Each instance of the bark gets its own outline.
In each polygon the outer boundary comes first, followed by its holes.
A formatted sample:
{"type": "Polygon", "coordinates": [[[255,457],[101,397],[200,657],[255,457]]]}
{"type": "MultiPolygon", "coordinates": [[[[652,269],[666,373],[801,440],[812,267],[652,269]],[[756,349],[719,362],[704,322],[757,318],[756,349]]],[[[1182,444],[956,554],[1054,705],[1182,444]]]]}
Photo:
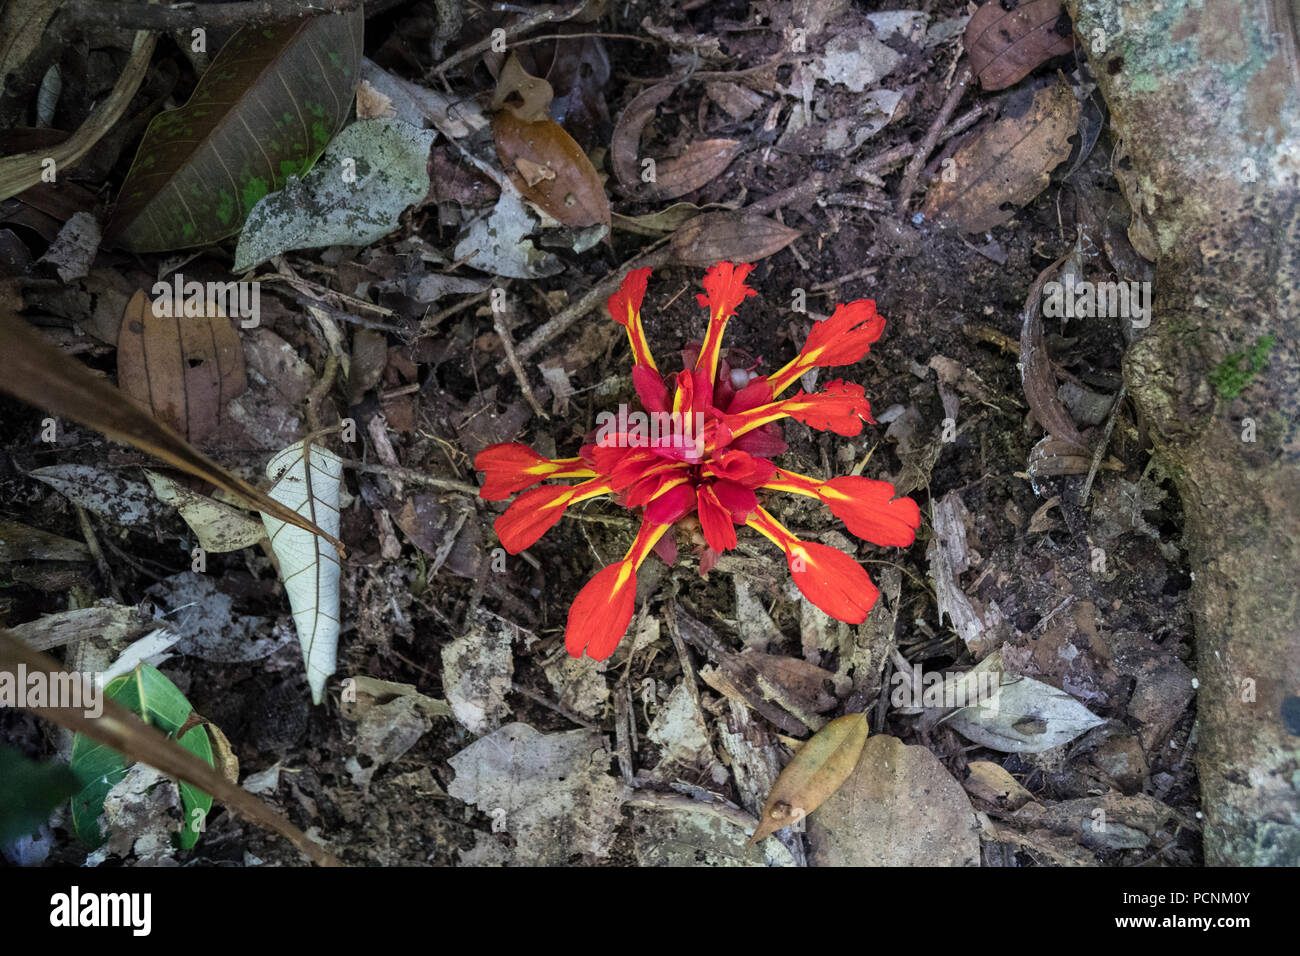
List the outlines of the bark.
{"type": "Polygon", "coordinates": [[[1166,0],[1161,7],[1104,0],[1067,0],[1079,35],[1150,203],[1147,217],[1159,249],[1151,327],[1132,343],[1125,361],[1125,383],[1151,429],[1157,452],[1171,467],[1184,504],[1199,663],[1198,766],[1203,795],[1206,862],[1233,865],[1300,865],[1300,451],[1300,58],[1295,40],[1300,0],[1166,0]],[[1257,362],[1231,358],[1252,352],[1257,362]]]}

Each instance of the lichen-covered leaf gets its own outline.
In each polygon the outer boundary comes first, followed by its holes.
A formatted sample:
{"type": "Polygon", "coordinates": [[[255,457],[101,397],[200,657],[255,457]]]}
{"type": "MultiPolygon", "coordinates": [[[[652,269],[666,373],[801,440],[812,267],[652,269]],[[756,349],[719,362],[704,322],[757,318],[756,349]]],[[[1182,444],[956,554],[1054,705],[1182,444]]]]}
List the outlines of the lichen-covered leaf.
{"type": "Polygon", "coordinates": [[[287,250],[340,245],[367,245],[397,228],[402,211],[425,197],[429,192],[428,153],[436,134],[393,119],[359,120],[342,131],[330,144],[319,163],[300,181],[292,178],[285,188],[264,196],[250,212],[236,250],[234,272],[243,272],[287,250]]]}

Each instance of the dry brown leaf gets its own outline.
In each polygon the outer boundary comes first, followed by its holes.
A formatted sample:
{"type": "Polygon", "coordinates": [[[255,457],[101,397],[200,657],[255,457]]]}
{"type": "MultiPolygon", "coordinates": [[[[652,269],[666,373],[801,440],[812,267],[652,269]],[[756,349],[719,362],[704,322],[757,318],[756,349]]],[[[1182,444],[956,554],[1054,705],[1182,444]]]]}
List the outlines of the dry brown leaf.
{"type": "Polygon", "coordinates": [[[548,110],[554,95],[552,87],[546,80],[531,75],[524,70],[516,55],[512,53],[500,71],[490,108],[494,111],[505,110],[522,122],[539,122],[548,118],[548,110]]]}
{"type": "Polygon", "coordinates": [[[610,206],[599,175],[582,149],[559,124],[548,118],[535,122],[523,122],[510,110],[495,113],[492,124],[497,151],[503,166],[509,171],[512,181],[522,194],[557,220],[570,227],[609,226],[611,217],[610,206]],[[537,177],[532,182],[521,173],[521,164],[530,169],[547,168],[551,175],[537,177]]]}
{"type": "MultiPolygon", "coordinates": [[[[215,304],[209,302],[205,315],[158,316],[144,291],[137,291],[126,308],[118,339],[118,378],[120,390],[156,417],[192,441],[200,442],[218,428],[227,403],[247,389],[243,350],[234,327],[215,304]]],[[[175,302],[171,311],[181,312],[181,303],[175,302]]]]}
{"type": "Polygon", "coordinates": [[[325,538],[343,553],[342,542],[205,456],[173,431],[157,421],[121,393],[78,362],[50,347],[28,324],[15,316],[0,313],[0,339],[6,343],[8,363],[5,376],[0,376],[0,390],[57,416],[64,416],[96,430],[110,438],[133,445],[248,502],[252,507],[325,538]]]}
{"type": "Polygon", "coordinates": [[[677,198],[702,187],[720,176],[744,147],[740,141],[728,139],[709,139],[691,142],[680,156],[658,163],[655,180],[645,184],[639,198],[664,201],[677,198]]]}
{"type": "Polygon", "coordinates": [[[751,263],[772,255],[792,243],[801,233],[772,219],[732,212],[705,213],[690,220],[673,234],[669,247],[674,262],[681,265],[706,267],[723,260],[751,263]]]}
{"type": "Polygon", "coordinates": [[[749,841],[749,845],[801,819],[814,810],[836,791],[853,771],[870,732],[865,715],[860,713],[843,716],[829,723],[802,746],[775,782],[764,807],[759,824],[749,841]]]}
{"type": "Polygon", "coordinates": [[[676,85],[670,82],[650,87],[634,98],[623,111],[616,122],[610,144],[610,162],[616,177],[624,190],[633,195],[638,194],[642,187],[641,176],[640,138],[644,127],[654,114],[658,106],[671,95],[676,85]]]}
{"type": "Polygon", "coordinates": [[[729,139],[707,139],[690,143],[677,157],[656,161],[653,178],[643,179],[643,158],[640,153],[640,142],[643,130],[659,106],[675,89],[676,83],[666,82],[647,89],[635,98],[621,114],[615,126],[610,148],[611,165],[620,184],[628,194],[640,200],[663,201],[674,199],[700,188],[718,177],[744,148],[741,142],[729,139]]]}
{"type": "Polygon", "coordinates": [[[986,90],[999,90],[1015,84],[1048,59],[1067,53],[1074,47],[1073,27],[1060,0],[1026,0],[1008,10],[997,0],[990,0],[978,8],[969,21],[964,37],[964,43],[973,71],[986,90]]]}
{"type": "Polygon", "coordinates": [[[1076,446],[1086,448],[1086,442],[1073,422],[1058,395],[1056,375],[1045,345],[1041,311],[1042,289],[1049,276],[1055,275],[1062,259],[1040,272],[1029,292],[1023,313],[1019,356],[1023,390],[1034,416],[1043,427],[1055,437],[1076,446]]]}
{"type": "Polygon", "coordinates": [[[1062,82],[1037,90],[1027,108],[1017,114],[1010,110],[959,145],[951,159],[956,174],[947,181],[941,177],[931,185],[924,208],[925,217],[944,227],[955,226],[966,232],[982,232],[1008,221],[1018,209],[1038,195],[1050,183],[1050,171],[1066,159],[1071,151],[1070,137],[1077,129],[1079,106],[1070,87],[1062,82]]]}

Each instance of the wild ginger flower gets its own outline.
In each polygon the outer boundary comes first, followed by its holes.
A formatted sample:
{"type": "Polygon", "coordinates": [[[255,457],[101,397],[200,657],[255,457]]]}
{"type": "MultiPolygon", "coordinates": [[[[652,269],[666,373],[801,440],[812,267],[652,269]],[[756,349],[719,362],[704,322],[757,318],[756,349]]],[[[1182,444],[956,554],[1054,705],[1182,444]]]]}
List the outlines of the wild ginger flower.
{"type": "Polygon", "coordinates": [[[786,450],[777,421],[788,416],[813,428],[850,436],[859,434],[864,421],[874,423],[862,386],[836,379],[817,393],[778,398],[812,368],[857,363],[881,335],[885,323],[871,299],[838,306],[831,317],[815,325],[798,356],[770,377],[731,367],[720,346],[728,321],[753,290],[743,282],[754,266],[721,262],[708,269],[698,301],[711,313],[704,343],[684,352],[686,369],[664,380],[645,339],[640,312],[651,269],[632,270],[607,304],[612,318],[626,329],[633,354],[633,384],[644,411],[601,413],[598,430],[575,458],[549,460],[520,443],[496,444],[479,453],[475,464],[486,476],[479,496],[498,501],[523,491],[494,525],[505,550],[515,555],[536,542],[573,503],[608,494],[627,507],[641,510],[641,527],[625,557],[599,571],[576,596],[568,616],[565,647],[575,657],[608,658],[624,635],[633,614],[637,571],[653,549],[671,564],[677,547],[665,534],[676,522],[695,514],[706,546],[700,559],[701,573],[709,571],[720,553],[737,546],[735,525],[747,525],[774,542],[786,556],[794,581],[806,598],[834,619],[861,624],[877,599],[878,591],[858,561],[837,549],[799,539],[761,506],[757,491],[783,491],[819,499],[854,535],[880,546],[910,546],[920,522],[919,506],[909,498],[897,498],[891,483],[853,476],[820,481],[778,468],[770,459],[786,450]],[[535,485],[547,478],[581,478],[574,484],[535,485]]]}

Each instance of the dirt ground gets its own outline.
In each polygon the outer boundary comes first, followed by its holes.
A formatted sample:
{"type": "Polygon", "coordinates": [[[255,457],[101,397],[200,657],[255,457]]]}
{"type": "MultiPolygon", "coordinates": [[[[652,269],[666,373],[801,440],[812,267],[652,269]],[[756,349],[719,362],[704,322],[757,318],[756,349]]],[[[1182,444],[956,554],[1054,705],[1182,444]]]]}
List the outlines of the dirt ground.
{"type": "MultiPolygon", "coordinates": [[[[458,229],[433,200],[405,217],[400,231],[367,248],[308,250],[283,257],[293,274],[349,296],[366,277],[372,303],[392,310],[379,379],[359,395],[336,382],[321,420],[355,419],[360,439],[340,453],[377,466],[344,473],[342,624],[337,672],[321,706],[312,705],[287,603],[273,566],[259,548],[209,555],[205,578],[227,601],[220,612],[279,642],[271,655],[238,663],[174,656],[160,667],[231,742],[242,779],[280,768],[259,793],[351,865],[455,865],[514,862],[649,866],[646,821],[669,795],[757,815],[726,735],[743,709],[696,672],[718,663],[708,646],[801,660],[825,672],[818,721],[865,711],[871,731],[929,751],[970,800],[982,866],[1199,864],[1192,645],[1178,501],[1125,403],[1120,402],[1088,501],[1080,502],[1088,464],[1059,476],[1029,466],[1044,431],[1031,412],[1017,362],[1027,295],[1040,273],[1079,243],[1080,203],[1123,204],[1104,122],[1078,135],[1047,186],[1003,224],[976,234],[934,227],[917,196],[901,216],[894,210],[906,166],[946,101],[960,44],[892,41],[904,59],[877,87],[903,92],[904,110],[855,149],[778,142],[796,97],[775,90],[743,121],[723,112],[698,81],[682,84],[648,127],[641,148],[660,157],[703,135],[744,144],[724,173],[684,198],[695,204],[750,204],[825,178],[770,213],[802,236],[757,264],[748,282],[758,292],[730,323],[726,345],[774,370],[796,354],[811,323],[841,302],[871,297],[886,320],[883,337],[861,364],[822,373],[864,384],[878,423],[851,439],[787,422],[782,466],[822,478],[862,469],[917,499],[924,519],[915,545],[902,550],[850,544],[838,521],[810,501],[774,495],[768,508],[801,537],[852,548],[883,590],[882,607],[858,630],[810,616],[775,549],[754,533],[705,578],[683,529],[673,568],[652,557],[641,571],[632,634],[582,688],[559,682],[567,607],[594,571],[622,555],[635,534],[635,519],[607,498],[579,505],[534,546],[495,572],[493,521],[504,508],[394,472],[373,437],[374,417],[382,413],[399,468],[476,486],[473,457],[492,441],[521,440],[545,454],[574,455],[601,411],[633,400],[627,340],[601,309],[586,316],[524,363],[549,421],[533,413],[508,367],[486,302],[471,303],[429,327],[427,317],[472,297],[459,291],[427,306],[380,281],[411,265],[417,238],[448,260],[458,229]],[[565,830],[562,859],[550,857],[479,804],[449,794],[463,774],[449,762],[494,728],[517,722],[549,736],[586,728],[607,739],[601,774],[629,788],[599,853],[565,830]],[[1065,691],[1100,720],[1092,729],[1044,752],[994,750],[955,731],[945,709],[899,708],[888,700],[900,662],[925,672],[966,671],[996,650],[1006,670],[1065,691]],[[448,698],[448,647],[502,638],[511,667],[481,699],[504,704],[478,727],[407,709],[389,731],[416,737],[400,754],[345,696],[344,680],[361,676],[410,685],[434,702],[448,698]],[[974,648],[937,607],[935,509],[943,501],[966,533],[955,579],[985,631],[974,648]],[[677,687],[688,686],[708,736],[688,759],[646,733],[677,687]],[[557,359],[574,393],[557,406],[536,368],[557,359]],[[629,711],[638,736],[621,764],[618,725],[629,711]],[[894,151],[871,181],[852,171],[894,151]],[[998,766],[1025,791],[998,790],[998,766]],[[1096,811],[1121,825],[1093,832],[1096,811]],[[798,289],[807,293],[807,312],[790,308],[798,289]]],[[[91,515],[113,582],[92,562],[19,561],[0,566],[0,621],[8,627],[107,598],[170,616],[189,592],[165,590],[191,569],[189,531],[173,510],[149,528],[91,515]]],[[[779,3],[688,4],[671,15],[658,5],[633,1],[575,29],[600,33],[612,70],[588,147],[608,142],[612,123],[635,94],[668,73],[663,46],[622,37],[647,36],[641,23],[720,40],[725,57],[696,65],[707,70],[747,70],[782,52],[779,3]]],[[[0,398],[0,515],[78,541],[84,531],[69,500],[27,472],[70,462],[137,476],[147,457],[70,423],[54,447],[36,442],[44,412],[0,398]]],[[[1109,420],[1126,339],[1119,318],[1043,319],[1055,376],[1082,397],[1066,404],[1094,448],[1109,420]]],[[[584,254],[556,245],[564,270],[545,279],[507,280],[516,342],[655,240],[618,230],[584,254]]],[[[643,311],[648,338],[668,372],[680,367],[679,350],[704,334],[697,266],[657,267],[643,311]]],[[[366,22],[366,53],[391,72],[418,81],[428,65],[433,4],[398,4],[366,22]]],[[[288,845],[216,807],[197,849],[169,858],[189,865],[301,864],[288,845]]],[[[263,328],[282,338],[318,382],[329,353],[289,286],[263,283],[263,328]]],[[[54,753],[58,734],[26,714],[2,711],[0,734],[32,758],[54,753]]],[[[747,711],[753,735],[782,762],[812,729],[747,711]]],[[[158,267],[160,256],[101,252],[98,264],[136,285],[158,267]]],[[[860,116],[861,94],[818,86],[818,123],[860,116]]],[[[74,311],[27,274],[26,308],[58,325],[74,311]]],[[[214,441],[207,449],[224,464],[258,478],[266,452],[214,441]]],[[[1086,89],[1080,58],[1068,53],[1041,65],[1023,85],[1043,87],[1061,74],[1086,89]]],[[[445,77],[454,96],[486,98],[492,80],[483,66],[445,77]]],[[[57,816],[47,863],[80,863],[87,855],[57,816]]],[[[115,376],[114,348],[92,341],[80,354],[91,367],[115,376]]],[[[923,7],[932,24],[967,15],[966,5],[941,1],[923,7]]],[[[939,143],[920,181],[923,191],[963,134],[939,143]]],[[[113,194],[131,157],[129,147],[94,187],[113,194]]],[[[230,253],[214,250],[187,265],[224,276],[230,253]]],[[[471,175],[463,158],[443,145],[430,166],[471,175]]],[[[486,32],[481,16],[445,45],[445,56],[486,32]]],[[[668,204],[615,199],[615,213],[635,217],[668,204]]],[[[1098,258],[1087,266],[1094,276],[1139,278],[1098,258]]],[[[481,272],[424,262],[426,273],[485,278],[481,272]]],[[[995,96],[972,85],[956,116],[995,96]]],[[[195,74],[182,62],[174,98],[182,102],[195,74]]],[[[820,859],[814,813],[803,851],[820,859]]],[[[794,85],[785,66],[772,86],[794,85]]],[[[809,39],[814,53],[835,33],[809,39]]]]}

